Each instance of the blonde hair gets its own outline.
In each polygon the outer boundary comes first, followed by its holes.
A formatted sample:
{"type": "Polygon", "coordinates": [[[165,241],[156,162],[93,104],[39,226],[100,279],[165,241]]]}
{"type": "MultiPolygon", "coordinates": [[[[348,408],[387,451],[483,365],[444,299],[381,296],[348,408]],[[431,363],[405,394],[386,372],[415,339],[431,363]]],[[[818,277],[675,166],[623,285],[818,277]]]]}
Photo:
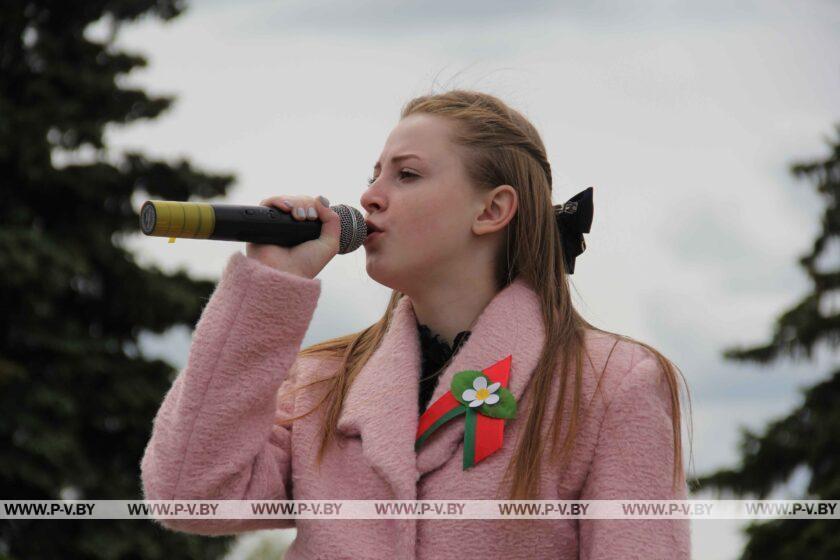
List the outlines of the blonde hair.
{"type": "MultiPolygon", "coordinates": [[[[547,412],[558,356],[563,356],[562,381],[556,403],[551,438],[551,459],[556,459],[562,412],[569,380],[573,378],[570,423],[560,451],[564,462],[568,460],[577,432],[580,409],[584,337],[587,328],[612,335],[615,339],[613,347],[622,339],[642,345],[656,356],[669,385],[674,447],[673,487],[685,483],[682,456],[679,384],[674,365],[652,346],[627,336],[599,329],[588,323],[573,307],[568,277],[565,269],[560,234],[553,214],[551,170],[543,143],[535,127],[522,115],[494,96],[480,92],[457,89],[442,93],[425,95],[412,99],[402,108],[400,118],[415,114],[439,115],[455,123],[452,141],[464,150],[466,171],[475,188],[489,190],[506,183],[516,189],[519,202],[517,212],[507,227],[507,236],[500,249],[496,274],[499,290],[521,275],[533,287],[540,300],[545,330],[545,344],[527,389],[532,399],[516,449],[504,475],[505,480],[512,476],[509,499],[533,499],[537,496],[544,441],[540,428],[547,412]],[[571,356],[575,358],[574,376],[567,375],[571,356]]],[[[394,290],[383,315],[378,321],[361,331],[319,343],[302,350],[298,355],[334,358],[340,361],[336,375],[307,384],[327,382],[329,388],[313,410],[284,422],[289,423],[325,405],[322,439],[317,458],[319,464],[328,445],[336,439],[338,418],[348,389],[364,365],[377,348],[387,330],[394,310],[404,294],[394,290]]]]}

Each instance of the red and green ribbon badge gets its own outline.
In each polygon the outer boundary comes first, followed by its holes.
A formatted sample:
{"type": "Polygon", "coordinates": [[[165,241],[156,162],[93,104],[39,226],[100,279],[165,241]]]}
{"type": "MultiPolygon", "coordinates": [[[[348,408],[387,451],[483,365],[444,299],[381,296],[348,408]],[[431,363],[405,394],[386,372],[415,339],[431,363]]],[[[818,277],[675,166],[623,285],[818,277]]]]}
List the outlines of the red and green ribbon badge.
{"type": "Polygon", "coordinates": [[[504,420],[516,417],[516,399],[507,388],[512,356],[507,357],[482,371],[466,370],[456,373],[447,392],[431,405],[420,417],[415,443],[415,450],[419,449],[432,433],[448,421],[465,413],[463,470],[470,468],[502,447],[504,420]]]}

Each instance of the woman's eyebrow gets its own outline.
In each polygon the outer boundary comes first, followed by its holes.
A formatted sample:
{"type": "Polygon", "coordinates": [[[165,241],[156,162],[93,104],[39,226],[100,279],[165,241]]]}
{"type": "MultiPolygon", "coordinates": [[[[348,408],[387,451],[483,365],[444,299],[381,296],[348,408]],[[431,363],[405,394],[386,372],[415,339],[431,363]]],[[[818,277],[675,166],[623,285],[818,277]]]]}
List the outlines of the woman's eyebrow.
{"type": "MultiPolygon", "coordinates": [[[[410,158],[422,159],[420,157],[414,154],[403,154],[401,155],[395,156],[391,158],[391,163],[395,163],[402,160],[410,158]]],[[[374,169],[378,169],[382,166],[378,160],[374,165],[374,169]]]]}

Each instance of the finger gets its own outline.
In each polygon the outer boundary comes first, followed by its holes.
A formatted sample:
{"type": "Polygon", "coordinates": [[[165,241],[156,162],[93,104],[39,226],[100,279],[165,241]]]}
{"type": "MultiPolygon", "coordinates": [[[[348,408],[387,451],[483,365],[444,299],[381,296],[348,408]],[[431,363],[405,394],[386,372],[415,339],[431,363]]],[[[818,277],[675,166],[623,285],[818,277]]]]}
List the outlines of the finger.
{"type": "Polygon", "coordinates": [[[286,211],[291,211],[294,203],[292,198],[288,196],[284,195],[280,195],[276,196],[267,198],[260,202],[260,205],[265,206],[273,206],[286,211]]]}
{"type": "Polygon", "coordinates": [[[316,221],[320,220],[320,215],[318,209],[319,203],[313,198],[312,201],[307,203],[306,207],[307,213],[307,219],[311,221],[316,221]]]}
{"type": "Polygon", "coordinates": [[[315,207],[317,203],[313,197],[305,196],[301,196],[295,204],[295,208],[294,213],[296,218],[303,221],[314,221],[319,219],[319,216],[315,207]]]}
{"type": "Polygon", "coordinates": [[[317,213],[314,208],[315,204],[315,200],[311,197],[307,196],[300,196],[293,202],[294,210],[294,215],[297,219],[310,221],[318,219],[317,213]]]}
{"type": "Polygon", "coordinates": [[[336,212],[327,206],[324,206],[320,201],[316,201],[314,207],[317,213],[317,219],[322,222],[321,233],[319,239],[327,244],[336,254],[339,248],[340,234],[340,218],[336,212]]]}
{"type": "Polygon", "coordinates": [[[283,211],[292,216],[295,221],[302,221],[307,219],[306,213],[306,209],[304,205],[304,197],[284,195],[278,195],[280,196],[271,197],[265,200],[267,206],[273,206],[283,211]]]}

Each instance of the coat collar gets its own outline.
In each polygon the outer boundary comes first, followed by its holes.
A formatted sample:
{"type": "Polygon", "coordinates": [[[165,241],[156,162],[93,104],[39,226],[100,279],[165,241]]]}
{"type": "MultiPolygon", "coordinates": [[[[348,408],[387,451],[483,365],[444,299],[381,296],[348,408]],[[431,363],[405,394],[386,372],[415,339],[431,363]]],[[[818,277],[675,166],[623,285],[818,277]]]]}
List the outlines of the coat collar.
{"type": "MultiPolygon", "coordinates": [[[[404,296],[394,309],[392,320],[379,346],[363,367],[348,390],[337,425],[338,431],[349,436],[361,436],[363,453],[369,463],[391,486],[395,499],[414,500],[417,496],[417,482],[420,476],[440,467],[455,454],[463,440],[464,422],[455,420],[439,428],[416,453],[414,444],[418,421],[418,398],[421,358],[416,316],[410,298],[404,296]]],[[[538,296],[524,279],[518,278],[497,293],[480,314],[471,330],[471,334],[441,375],[430,402],[434,402],[448,390],[455,373],[467,369],[483,369],[511,355],[512,359],[508,387],[519,403],[539,358],[545,335],[538,296]]],[[[504,446],[513,443],[506,440],[504,446]]]]}

